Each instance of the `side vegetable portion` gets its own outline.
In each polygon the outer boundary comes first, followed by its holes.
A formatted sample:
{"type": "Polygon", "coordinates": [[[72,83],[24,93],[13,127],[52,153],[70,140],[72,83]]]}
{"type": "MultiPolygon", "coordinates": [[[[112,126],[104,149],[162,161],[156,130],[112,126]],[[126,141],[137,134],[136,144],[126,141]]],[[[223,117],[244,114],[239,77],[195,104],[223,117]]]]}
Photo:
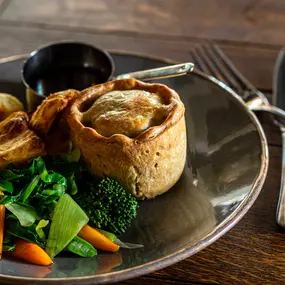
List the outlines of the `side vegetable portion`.
{"type": "Polygon", "coordinates": [[[109,178],[97,181],[77,162],[79,154],[75,152],[76,159],[66,156],[64,160],[58,157],[48,157],[44,160],[40,157],[32,161],[28,166],[19,168],[13,166],[0,170],[0,189],[3,193],[0,197],[0,251],[8,251],[9,255],[39,265],[52,265],[52,258],[62,251],[69,251],[82,257],[94,257],[97,253],[96,249],[113,252],[118,251],[120,247],[116,242],[120,242],[114,234],[105,230],[110,230],[116,233],[123,233],[130,225],[136,214],[138,202],[115,181],[109,178]],[[100,229],[91,228],[92,225],[100,229]],[[87,225],[89,221],[91,226],[87,225]],[[3,237],[1,242],[1,233],[3,237]]]}

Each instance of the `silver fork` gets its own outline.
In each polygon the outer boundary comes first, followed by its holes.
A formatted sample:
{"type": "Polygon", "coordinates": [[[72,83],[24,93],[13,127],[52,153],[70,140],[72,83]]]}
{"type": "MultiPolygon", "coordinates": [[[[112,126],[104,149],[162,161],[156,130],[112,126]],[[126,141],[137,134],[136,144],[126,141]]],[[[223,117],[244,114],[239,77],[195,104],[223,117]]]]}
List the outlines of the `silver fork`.
{"type": "Polygon", "coordinates": [[[215,44],[211,45],[207,44],[201,45],[196,45],[190,52],[191,57],[197,68],[201,71],[213,76],[223,82],[237,92],[247,104],[250,109],[260,105],[270,105],[265,95],[255,88],[237,69],[229,59],[220,48],[219,46],[215,44]]]}
{"type": "MultiPolygon", "coordinates": [[[[285,112],[282,110],[270,104],[264,94],[258,90],[240,73],[229,59],[217,45],[210,45],[196,45],[190,52],[193,61],[199,70],[215,77],[229,86],[241,96],[241,97],[252,111],[266,111],[276,116],[277,120],[274,121],[279,127],[282,134],[285,132],[285,128],[284,124],[280,123],[280,119],[285,119],[285,112]]],[[[282,167],[282,171],[280,192],[276,215],[276,221],[281,227],[285,228],[285,167],[282,167]]],[[[285,161],[285,148],[283,144],[282,161],[285,161]]]]}
{"type": "Polygon", "coordinates": [[[196,45],[190,52],[193,61],[200,71],[204,72],[215,77],[229,86],[240,95],[247,105],[250,110],[255,111],[265,111],[275,115],[277,119],[285,121],[285,112],[281,109],[270,104],[265,95],[254,87],[237,69],[229,59],[219,47],[219,46],[215,44],[212,45],[206,44],[202,45],[196,45]]]}

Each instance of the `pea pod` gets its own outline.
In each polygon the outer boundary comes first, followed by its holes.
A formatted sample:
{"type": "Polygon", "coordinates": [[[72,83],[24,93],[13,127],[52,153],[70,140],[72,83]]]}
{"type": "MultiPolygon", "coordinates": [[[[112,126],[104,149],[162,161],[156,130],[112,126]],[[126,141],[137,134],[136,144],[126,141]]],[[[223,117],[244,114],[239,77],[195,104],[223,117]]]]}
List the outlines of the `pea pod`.
{"type": "Polygon", "coordinates": [[[82,257],[93,257],[97,255],[97,250],[89,243],[83,239],[77,236],[73,238],[73,239],[68,245],[66,248],[67,250],[76,254],[82,257]]]}

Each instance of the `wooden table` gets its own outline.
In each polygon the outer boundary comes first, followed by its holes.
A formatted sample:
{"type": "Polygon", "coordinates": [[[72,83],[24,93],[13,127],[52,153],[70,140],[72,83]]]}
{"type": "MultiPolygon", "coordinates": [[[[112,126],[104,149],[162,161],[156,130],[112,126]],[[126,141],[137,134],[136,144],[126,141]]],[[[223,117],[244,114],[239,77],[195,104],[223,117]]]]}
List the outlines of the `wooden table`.
{"type": "MultiPolygon", "coordinates": [[[[45,43],[65,39],[71,39],[83,41],[106,48],[140,52],[181,61],[189,60],[189,51],[194,44],[208,39],[217,42],[238,68],[253,84],[271,98],[273,68],[278,52],[285,43],[285,2],[281,0],[266,0],[262,1],[244,0],[210,0],[206,1],[174,0],[163,1],[157,0],[97,0],[0,0],[0,57],[26,53],[45,43]]],[[[254,205],[243,219],[228,233],[210,246],[194,256],[162,270],[133,280],[123,282],[119,284],[285,284],[285,237],[276,226],[275,214],[280,183],[281,163],[281,142],[279,130],[274,126],[266,115],[260,113],[259,117],[264,127],[268,139],[270,151],[270,162],[268,176],[262,192],[254,205]]]]}

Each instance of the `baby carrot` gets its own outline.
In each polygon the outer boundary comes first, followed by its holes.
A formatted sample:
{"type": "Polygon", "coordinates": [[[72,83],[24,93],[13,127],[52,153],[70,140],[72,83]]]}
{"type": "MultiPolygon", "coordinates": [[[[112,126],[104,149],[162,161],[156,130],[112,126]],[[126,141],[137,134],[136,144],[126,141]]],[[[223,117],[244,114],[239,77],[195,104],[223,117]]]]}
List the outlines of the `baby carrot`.
{"type": "Polygon", "coordinates": [[[84,225],[78,234],[78,236],[79,236],[91,244],[96,248],[101,250],[113,252],[117,252],[119,250],[119,246],[117,245],[102,234],[97,230],[93,228],[88,225],[84,225]]]}
{"type": "Polygon", "coordinates": [[[53,263],[51,259],[47,253],[40,247],[37,245],[27,241],[21,239],[17,239],[15,246],[16,244],[15,250],[8,253],[10,257],[11,256],[28,262],[34,264],[46,266],[50,265],[53,263]]]}

